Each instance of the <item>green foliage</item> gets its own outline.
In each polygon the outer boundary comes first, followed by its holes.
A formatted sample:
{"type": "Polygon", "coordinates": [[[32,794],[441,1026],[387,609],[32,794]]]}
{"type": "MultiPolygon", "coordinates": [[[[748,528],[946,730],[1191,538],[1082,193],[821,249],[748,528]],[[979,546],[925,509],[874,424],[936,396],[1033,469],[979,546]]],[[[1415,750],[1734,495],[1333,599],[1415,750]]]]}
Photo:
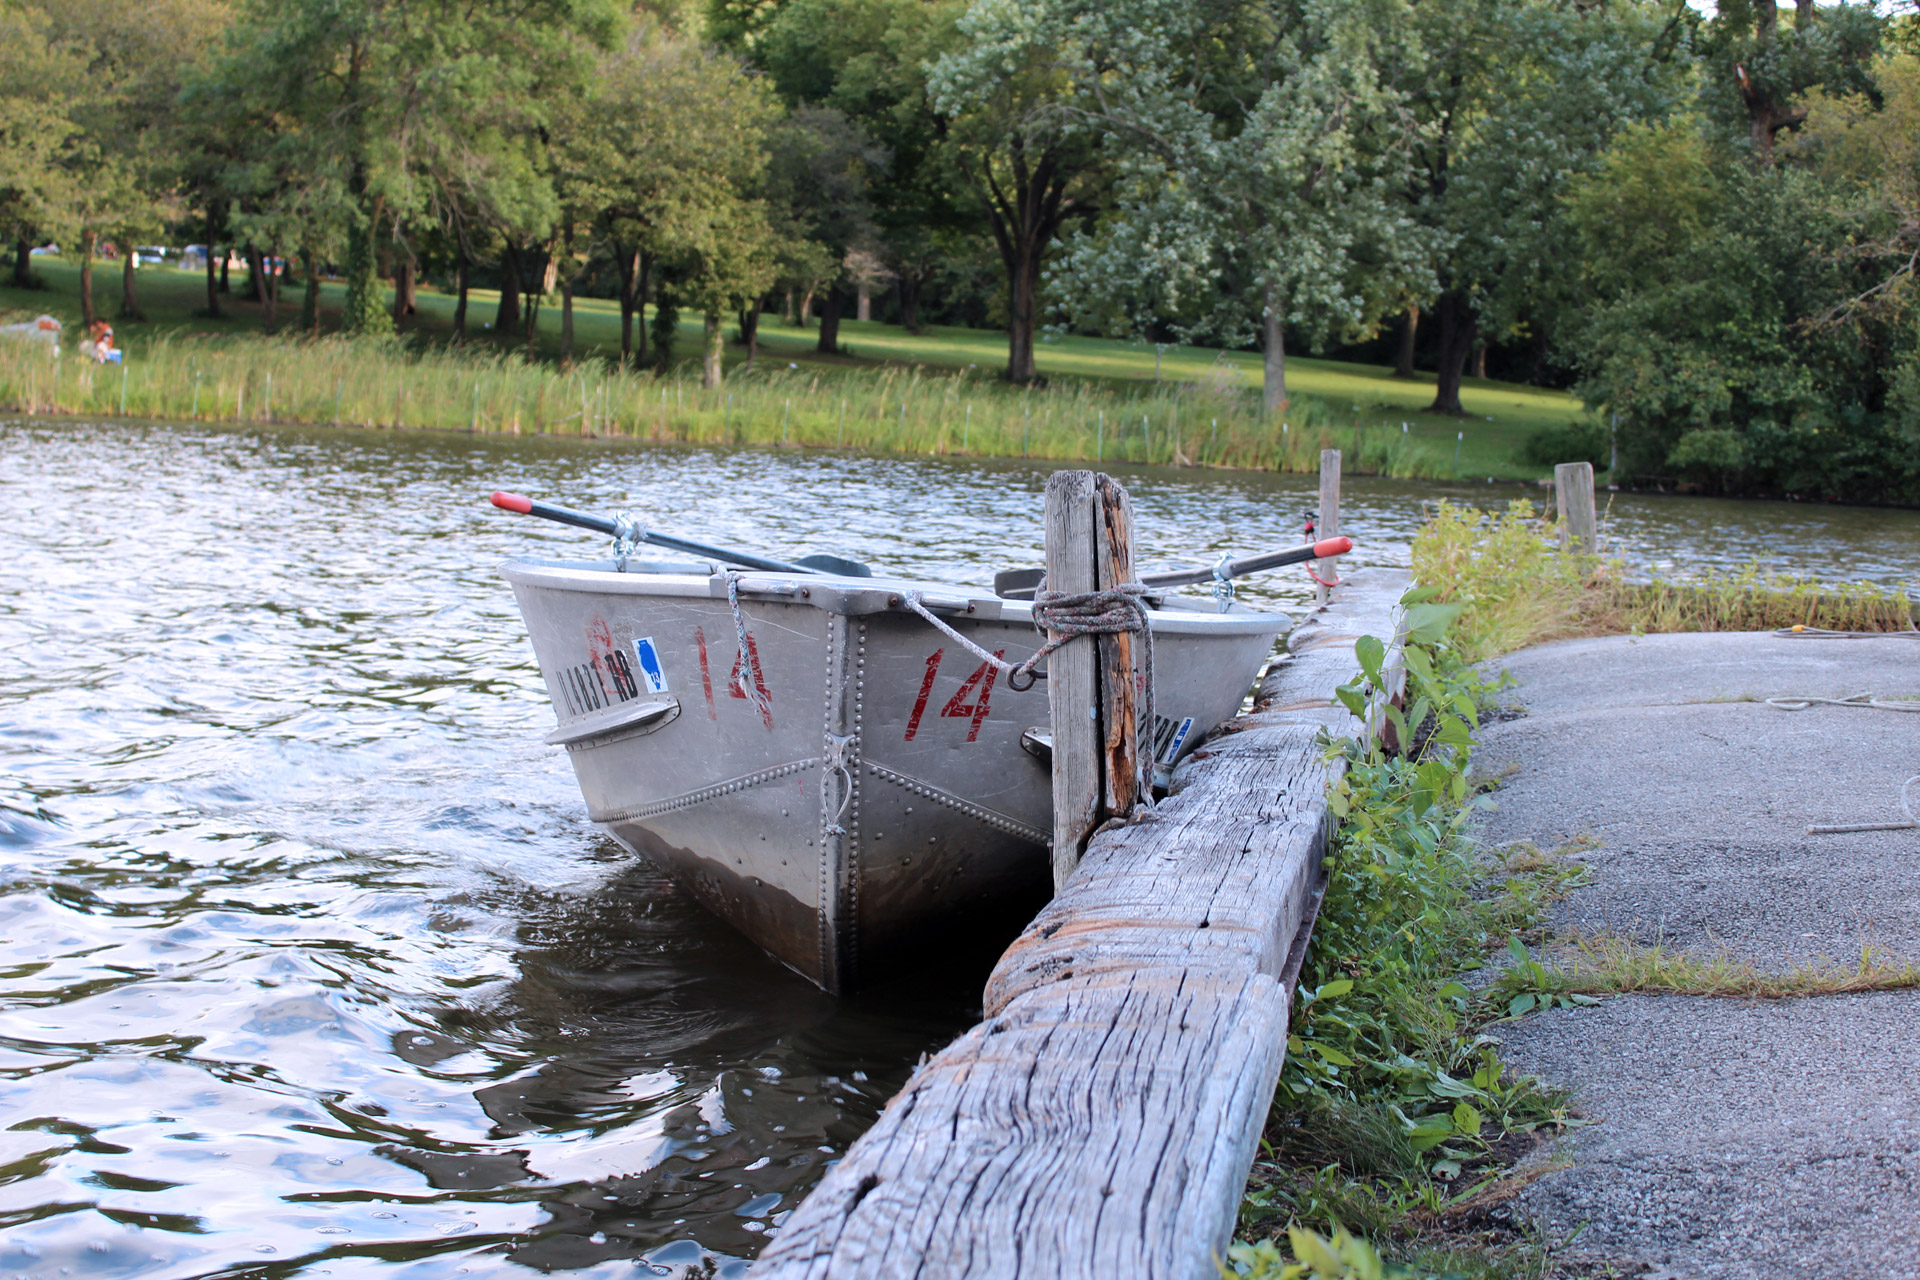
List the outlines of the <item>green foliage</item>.
{"type": "Polygon", "coordinates": [[[1518,1017],[1539,1010],[1592,1006],[1599,1003],[1595,997],[1567,990],[1564,980],[1546,966],[1531,957],[1524,943],[1516,936],[1509,939],[1510,965],[1497,981],[1494,989],[1496,1001],[1504,997],[1507,1016],[1518,1017]]]}
{"type": "Polygon", "coordinates": [[[1441,501],[1433,518],[1416,535],[1410,555],[1415,580],[1431,585],[1436,599],[1461,604],[1463,611],[1453,641],[1464,661],[1474,662],[1580,629],[1580,606],[1589,572],[1578,558],[1559,554],[1552,527],[1541,520],[1528,499],[1514,501],[1498,514],[1441,501]]]}
{"type": "Polygon", "coordinates": [[[346,260],[344,268],[347,290],[341,325],[346,333],[375,336],[393,332],[392,316],[384,304],[385,291],[381,288],[369,230],[359,218],[349,220],[346,260]]]}
{"type": "Polygon", "coordinates": [[[1539,430],[1530,435],[1522,449],[1522,457],[1531,464],[1542,467],[1551,467],[1563,463],[1587,461],[1598,471],[1605,471],[1610,464],[1610,439],[1606,427],[1589,419],[1539,430]]]}
{"type": "Polygon", "coordinates": [[[1410,556],[1415,577],[1435,591],[1434,599],[1458,604],[1463,609],[1452,641],[1468,661],[1479,661],[1545,640],[1578,635],[1764,630],[1802,626],[1848,631],[1906,630],[1912,627],[1913,603],[1902,592],[1870,583],[1824,583],[1761,572],[1756,565],[1731,574],[1708,570],[1688,581],[1632,581],[1624,566],[1558,550],[1558,528],[1536,517],[1531,503],[1520,499],[1498,514],[1441,503],[1435,516],[1415,537],[1410,556]]]}
{"type": "Polygon", "coordinates": [[[1423,587],[1405,598],[1405,689],[1394,703],[1385,644],[1369,636],[1355,644],[1361,671],[1335,694],[1369,732],[1331,744],[1329,756],[1345,766],[1328,799],[1339,825],[1326,862],[1328,887],[1296,998],[1285,1065],[1264,1152],[1241,1216],[1247,1235],[1279,1222],[1289,1226],[1288,1252],[1273,1242],[1243,1245],[1233,1255],[1234,1274],[1266,1276],[1414,1276],[1346,1235],[1351,1230],[1389,1241],[1405,1232],[1411,1214],[1435,1216],[1482,1185],[1499,1138],[1565,1123],[1561,1101],[1507,1068],[1484,1024],[1506,1014],[1457,979],[1534,918],[1567,880],[1552,860],[1492,861],[1474,849],[1463,833],[1472,808],[1466,774],[1479,708],[1495,691],[1469,669],[1449,635],[1466,611],[1423,587]]]}
{"type": "Polygon", "coordinates": [[[1230,1266],[1222,1269],[1223,1276],[1247,1277],[1251,1280],[1415,1280],[1411,1271],[1386,1264],[1370,1244],[1336,1228],[1330,1239],[1303,1227],[1288,1227],[1291,1258],[1282,1253],[1274,1241],[1234,1244],[1229,1251],[1230,1266]]]}
{"type": "MultiPolygon", "coordinates": [[[[1382,318],[1437,287],[1430,262],[1445,238],[1420,223],[1402,198],[1420,138],[1389,82],[1393,72],[1422,60],[1404,0],[1371,0],[1334,6],[1305,3],[1186,8],[1105,1],[1052,5],[1057,41],[1076,70],[1082,110],[1134,146],[1116,192],[1117,207],[1095,232],[1078,237],[1050,277],[1051,289],[1085,322],[1128,336],[1159,332],[1273,346],[1288,323],[1314,341],[1371,336],[1382,318]],[[1129,85],[1126,94],[1111,93],[1103,76],[1117,75],[1129,85]],[[1257,62],[1243,52],[1255,40],[1270,50],[1257,62]]],[[[1266,402],[1276,408],[1285,402],[1284,367],[1275,360],[1266,402]]]]}

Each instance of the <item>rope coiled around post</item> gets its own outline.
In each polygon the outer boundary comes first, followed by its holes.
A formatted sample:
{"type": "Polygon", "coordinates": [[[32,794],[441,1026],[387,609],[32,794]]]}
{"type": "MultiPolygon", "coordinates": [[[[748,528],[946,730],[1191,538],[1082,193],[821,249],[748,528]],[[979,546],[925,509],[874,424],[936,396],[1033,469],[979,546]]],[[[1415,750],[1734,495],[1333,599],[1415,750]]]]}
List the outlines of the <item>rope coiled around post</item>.
{"type": "Polygon", "coordinates": [[[926,607],[921,592],[908,592],[903,598],[908,607],[955,642],[998,671],[1007,673],[1009,687],[1021,692],[1033,687],[1039,663],[1076,637],[1134,633],[1141,635],[1144,693],[1136,720],[1136,761],[1140,774],[1138,790],[1143,805],[1150,808],[1153,758],[1153,727],[1156,723],[1153,637],[1144,583],[1129,583],[1103,590],[1081,593],[1037,591],[1032,605],[1035,627],[1050,634],[1040,648],[1023,662],[1010,663],[969,640],[926,607]]]}

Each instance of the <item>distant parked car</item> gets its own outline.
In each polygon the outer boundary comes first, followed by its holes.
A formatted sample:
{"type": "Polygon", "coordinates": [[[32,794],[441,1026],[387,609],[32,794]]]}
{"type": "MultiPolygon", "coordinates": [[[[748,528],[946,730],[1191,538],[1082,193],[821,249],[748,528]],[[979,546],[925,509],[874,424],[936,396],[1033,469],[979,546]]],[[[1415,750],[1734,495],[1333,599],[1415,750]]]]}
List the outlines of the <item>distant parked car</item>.
{"type": "Polygon", "coordinates": [[[135,248],[135,261],[138,266],[153,266],[164,265],[169,251],[165,247],[157,246],[140,246],[135,248]]]}
{"type": "Polygon", "coordinates": [[[35,247],[30,250],[31,256],[57,256],[61,253],[58,245],[50,243],[44,246],[35,247]]]}

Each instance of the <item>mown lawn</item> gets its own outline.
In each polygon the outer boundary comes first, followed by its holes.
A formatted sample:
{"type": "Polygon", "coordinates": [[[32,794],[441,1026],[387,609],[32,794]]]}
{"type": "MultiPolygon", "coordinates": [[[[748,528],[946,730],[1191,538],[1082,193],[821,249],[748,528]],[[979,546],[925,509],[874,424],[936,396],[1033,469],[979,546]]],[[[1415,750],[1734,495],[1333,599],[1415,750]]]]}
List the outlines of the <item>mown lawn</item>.
{"type": "MultiPolygon", "coordinates": [[[[1471,416],[1461,419],[1422,412],[1433,396],[1433,375],[1397,380],[1386,367],[1289,356],[1288,379],[1291,394],[1320,399],[1361,424],[1405,423],[1409,432],[1450,453],[1457,443],[1461,475],[1532,479],[1543,471],[1520,461],[1520,447],[1533,431],[1579,419],[1585,410],[1567,393],[1490,380],[1468,379],[1461,397],[1471,416]]],[[[992,370],[1005,366],[1006,338],[998,332],[934,326],[914,336],[893,325],[843,320],[841,334],[849,355],[830,357],[815,352],[816,330],[787,326],[776,316],[761,321],[761,358],[794,362],[845,378],[883,365],[992,370]]],[[[229,314],[216,321],[203,316],[204,276],[169,268],[145,268],[138,286],[147,323],[115,323],[120,342],[136,354],[146,338],[163,331],[246,333],[260,329],[259,307],[243,297],[245,273],[234,273],[234,294],[221,299],[229,314]]],[[[1036,352],[1039,369],[1053,379],[1092,379],[1120,390],[1154,381],[1156,360],[1153,347],[1094,338],[1047,337],[1036,352]]],[[[1169,346],[1159,358],[1159,378],[1173,383],[1209,379],[1257,390],[1262,373],[1258,353],[1169,346]]],[[[34,264],[49,287],[35,292],[0,287],[0,310],[53,313],[71,324],[79,319],[78,266],[60,259],[41,257],[34,264]]],[[[618,359],[618,309],[611,300],[581,299],[574,305],[577,354],[618,359]]],[[[454,298],[423,287],[411,330],[429,335],[450,333],[454,298]]],[[[93,279],[97,306],[110,319],[120,307],[121,279],[118,264],[100,264],[93,279]]],[[[499,300],[493,291],[473,290],[469,302],[469,333],[483,336],[499,300]]],[[[546,304],[539,313],[538,344],[548,354],[558,353],[559,306],[546,304]]],[[[676,350],[686,359],[697,358],[701,333],[698,318],[682,318],[676,350]]],[[[298,324],[300,289],[288,286],[278,310],[282,327],[298,324]]],[[[329,319],[343,302],[343,285],[323,285],[323,312],[329,319]]],[[[729,364],[744,360],[744,348],[729,347],[729,364]]]]}

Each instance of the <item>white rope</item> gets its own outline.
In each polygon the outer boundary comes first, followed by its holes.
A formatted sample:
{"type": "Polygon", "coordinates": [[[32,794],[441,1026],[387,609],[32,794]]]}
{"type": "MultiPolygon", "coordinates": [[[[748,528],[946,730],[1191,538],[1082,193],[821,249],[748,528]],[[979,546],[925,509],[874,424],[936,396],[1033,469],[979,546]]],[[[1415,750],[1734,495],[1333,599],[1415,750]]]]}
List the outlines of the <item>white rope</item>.
{"type": "Polygon", "coordinates": [[[1831,834],[1920,829],[1920,820],[1916,819],[1908,792],[1916,785],[1920,783],[1920,774],[1906,780],[1900,791],[1900,806],[1907,819],[1902,822],[1831,825],[1808,825],[1807,834],[1831,834]]]}
{"type": "Polygon", "coordinates": [[[903,598],[908,607],[944,634],[998,671],[1007,672],[1009,687],[1020,690],[1032,687],[1038,664],[1075,637],[1136,632],[1141,637],[1144,692],[1136,717],[1136,759],[1140,774],[1138,789],[1143,807],[1152,808],[1153,729],[1156,723],[1154,647],[1149,610],[1144,598],[1148,589],[1141,583],[1128,583],[1107,590],[1081,593],[1035,591],[1033,616],[1036,627],[1050,634],[1040,648],[1025,661],[1014,664],[984,650],[931,612],[919,591],[905,593],[903,598]],[[1025,686],[1015,683],[1015,677],[1026,677],[1025,686]]]}
{"type": "Polygon", "coordinates": [[[1785,711],[1802,711],[1814,705],[1826,705],[1913,713],[1920,712],[1920,702],[1912,701],[1878,699],[1865,692],[1837,699],[1811,696],[1782,695],[1765,699],[1766,705],[1785,711]]]}
{"type": "Polygon", "coordinates": [[[761,691],[755,679],[746,626],[738,597],[739,570],[726,571],[727,596],[736,630],[738,674],[734,682],[753,707],[763,716],[769,715],[771,708],[770,700],[761,691]]]}
{"type": "MultiPolygon", "coordinates": [[[[1920,702],[1876,699],[1867,691],[1839,699],[1809,696],[1779,696],[1766,699],[1766,705],[1785,711],[1802,711],[1814,705],[1822,705],[1903,712],[1920,712],[1920,702]]],[[[1920,774],[1906,780],[1901,787],[1899,803],[1906,819],[1902,822],[1825,825],[1808,825],[1807,834],[1835,834],[1920,829],[1920,820],[1916,820],[1908,792],[1920,781],[1920,774]]]]}
{"type": "Polygon", "coordinates": [[[1784,638],[1853,639],[1874,639],[1892,637],[1920,638],[1920,629],[1910,628],[1898,630],[1876,631],[1843,631],[1798,625],[1793,627],[1776,629],[1772,634],[1784,638]]]}

